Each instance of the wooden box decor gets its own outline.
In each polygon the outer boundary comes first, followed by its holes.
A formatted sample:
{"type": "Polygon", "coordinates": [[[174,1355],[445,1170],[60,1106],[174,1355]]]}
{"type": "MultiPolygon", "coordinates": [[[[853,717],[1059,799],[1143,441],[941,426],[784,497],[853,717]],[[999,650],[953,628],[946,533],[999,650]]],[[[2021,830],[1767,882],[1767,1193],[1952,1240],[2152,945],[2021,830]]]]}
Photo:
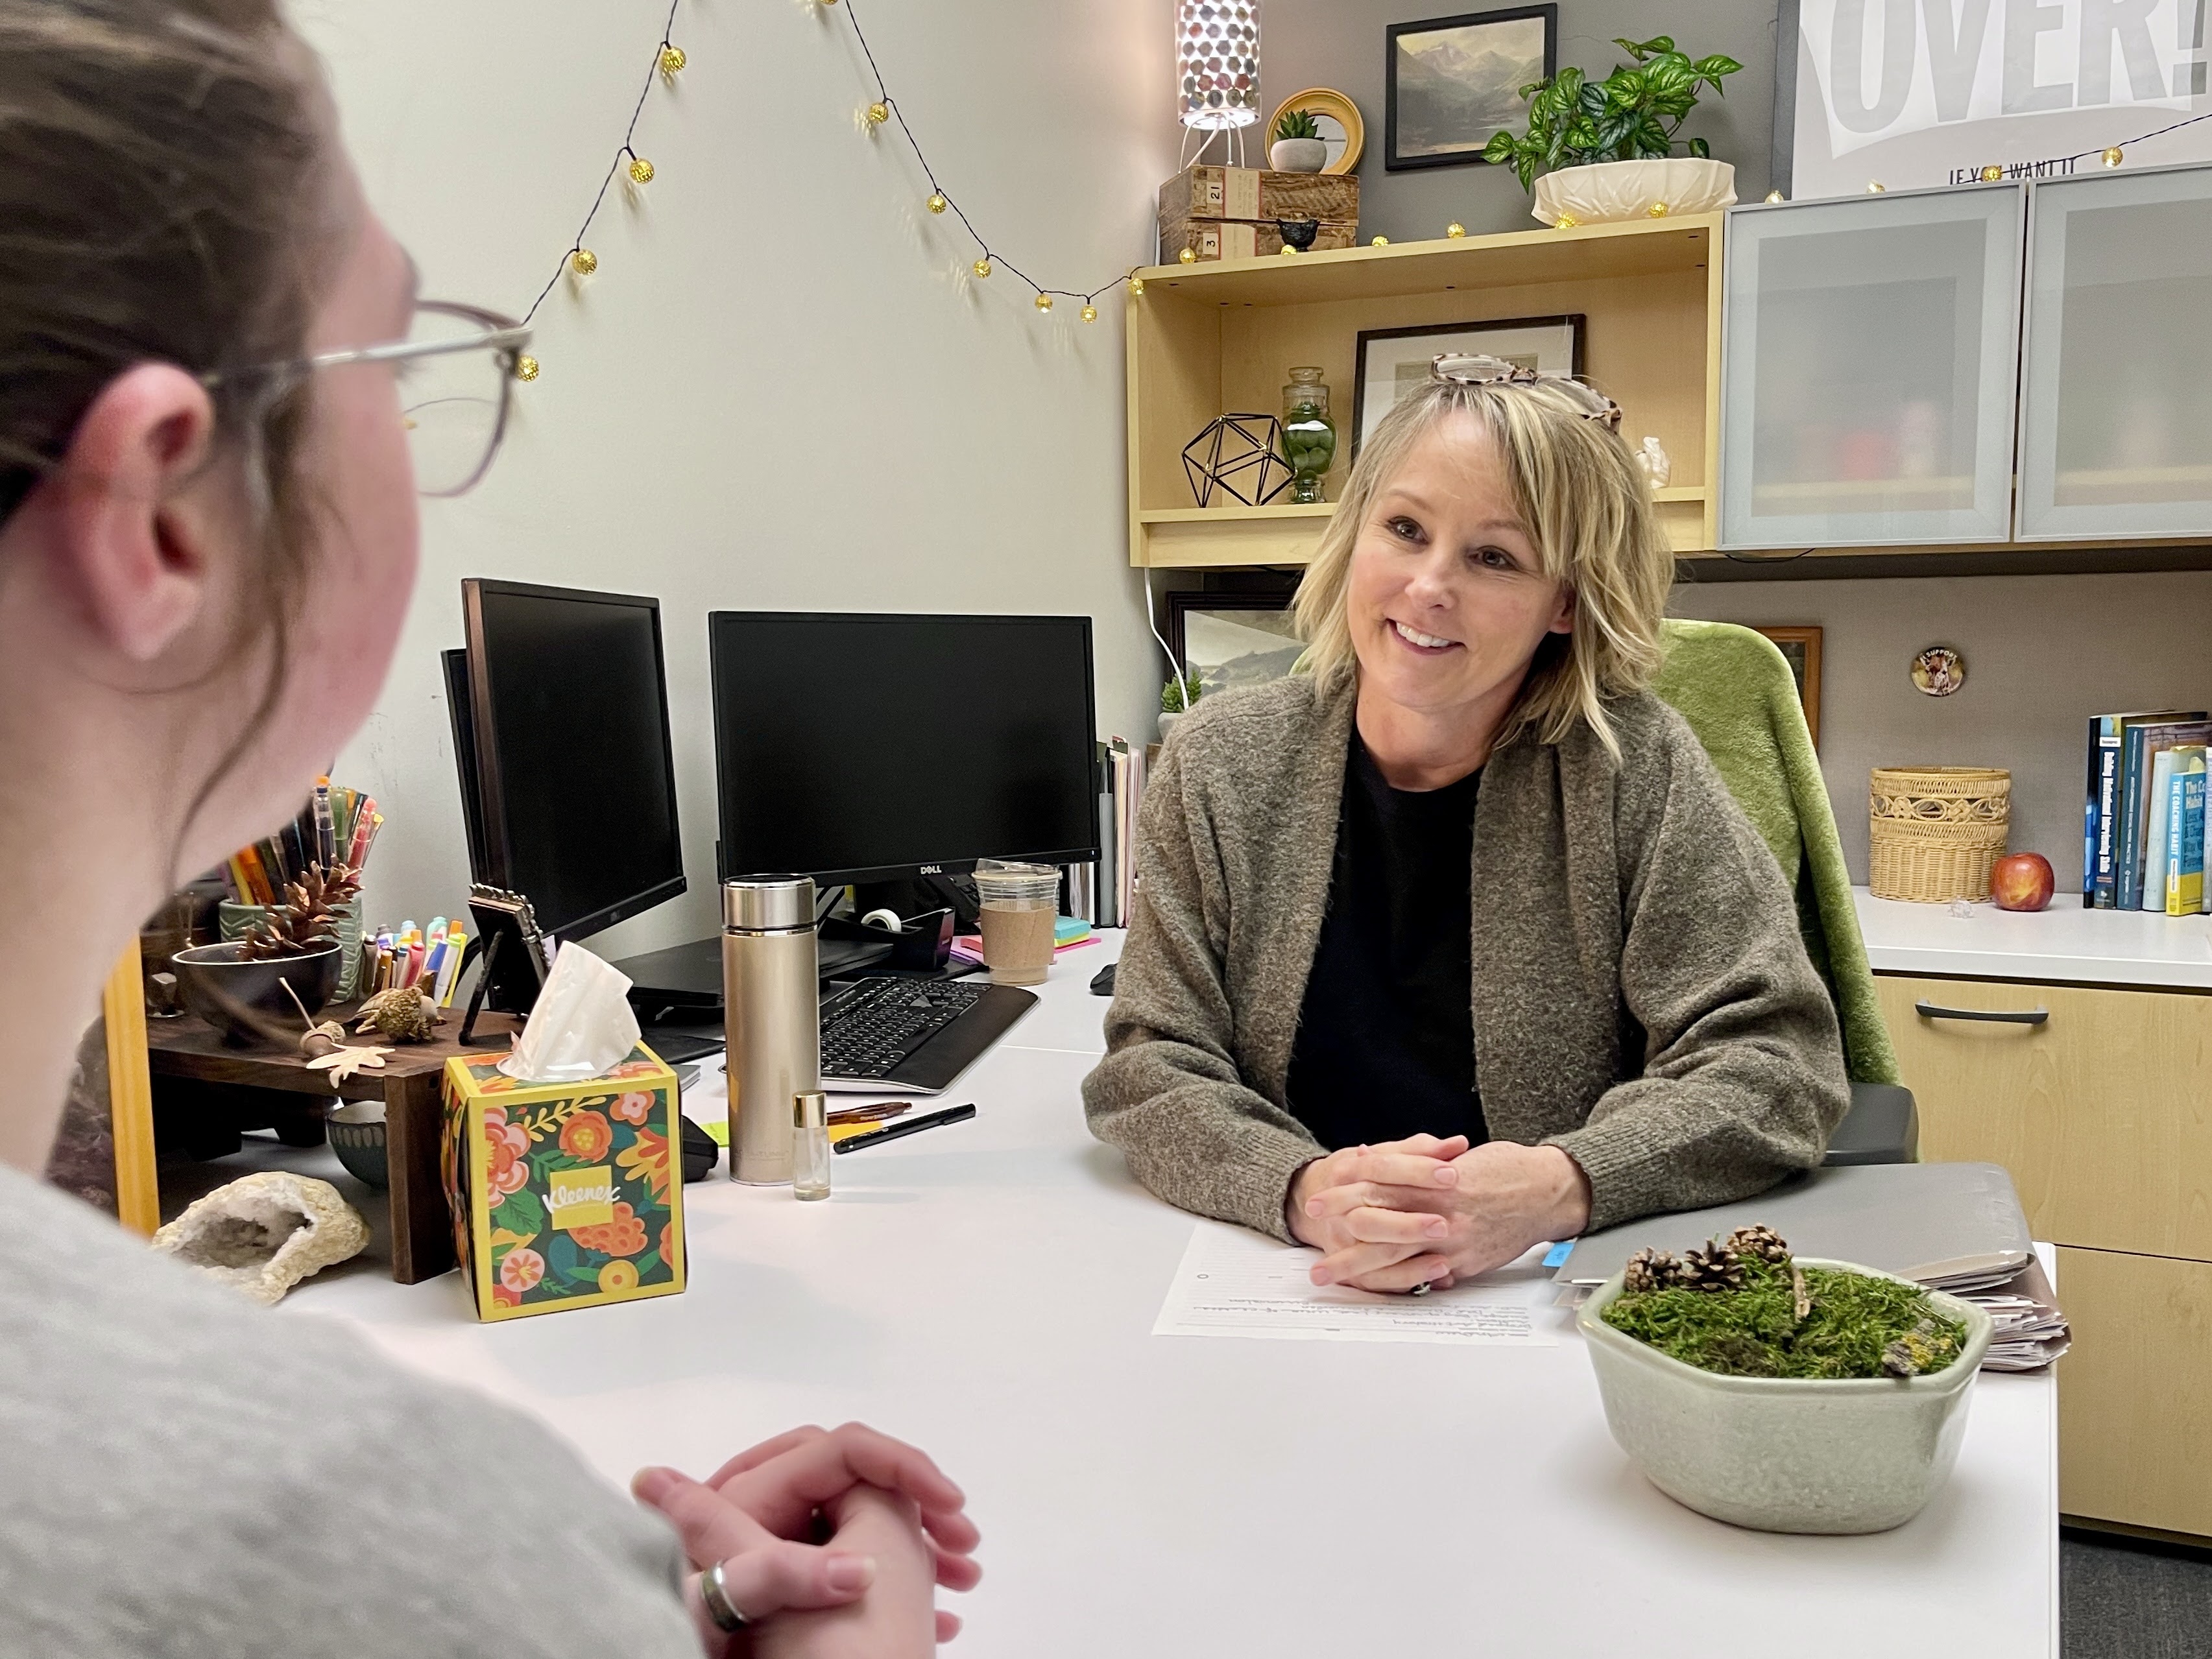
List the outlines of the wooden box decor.
{"type": "Polygon", "coordinates": [[[1870,822],[1869,891],[1876,897],[1923,902],[1946,902],[1960,898],[1986,902],[1990,896],[1991,867],[2007,848],[2011,779],[2005,769],[1955,767],[1875,768],[1870,774],[1870,822]]]}
{"type": "Polygon", "coordinates": [[[522,1082],[497,1070],[501,1055],[454,1055],[446,1064],[443,1170],[459,1256],[480,1318],[490,1321],[680,1292],[685,1285],[678,1079],[642,1043],[605,1077],[583,1082],[522,1082]]]}
{"type": "Polygon", "coordinates": [[[1279,222],[1317,222],[1313,251],[1354,246],[1358,231],[1359,184],[1357,175],[1293,173],[1197,164],[1163,185],[1158,204],[1162,261],[1174,263],[1186,247],[1200,261],[1273,256],[1282,251],[1279,222]]]}
{"type": "MultiPolygon", "coordinates": [[[[1200,262],[1275,256],[1281,253],[1284,239],[1278,224],[1269,222],[1250,222],[1188,220],[1176,226],[1162,226],[1164,258],[1176,258],[1188,247],[1200,262]]],[[[1307,252],[1353,247],[1357,234],[1357,224],[1320,222],[1307,252]]]]}

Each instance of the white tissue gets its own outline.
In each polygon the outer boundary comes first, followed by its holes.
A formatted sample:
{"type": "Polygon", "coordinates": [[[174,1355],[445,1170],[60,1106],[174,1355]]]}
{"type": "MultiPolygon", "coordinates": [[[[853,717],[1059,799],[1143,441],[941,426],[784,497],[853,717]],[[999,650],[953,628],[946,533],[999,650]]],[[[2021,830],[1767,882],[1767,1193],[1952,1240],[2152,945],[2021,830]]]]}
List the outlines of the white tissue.
{"type": "Polygon", "coordinates": [[[626,996],[632,981],[610,964],[573,943],[563,943],[513,1053],[499,1062],[498,1070],[512,1078],[530,1082],[579,1082],[599,1077],[626,1060],[640,1039],[640,1027],[626,996]]]}

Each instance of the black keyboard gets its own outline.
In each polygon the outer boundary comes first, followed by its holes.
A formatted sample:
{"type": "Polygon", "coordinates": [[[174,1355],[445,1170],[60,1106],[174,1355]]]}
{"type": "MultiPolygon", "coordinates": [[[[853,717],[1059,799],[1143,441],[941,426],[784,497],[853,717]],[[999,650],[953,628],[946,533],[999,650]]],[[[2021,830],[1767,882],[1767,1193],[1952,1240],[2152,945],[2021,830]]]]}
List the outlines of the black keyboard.
{"type": "Polygon", "coordinates": [[[885,1079],[917,1049],[978,1004],[993,988],[981,981],[879,978],[863,981],[837,991],[821,1003],[821,1067],[824,1075],[862,1080],[885,1079]]]}

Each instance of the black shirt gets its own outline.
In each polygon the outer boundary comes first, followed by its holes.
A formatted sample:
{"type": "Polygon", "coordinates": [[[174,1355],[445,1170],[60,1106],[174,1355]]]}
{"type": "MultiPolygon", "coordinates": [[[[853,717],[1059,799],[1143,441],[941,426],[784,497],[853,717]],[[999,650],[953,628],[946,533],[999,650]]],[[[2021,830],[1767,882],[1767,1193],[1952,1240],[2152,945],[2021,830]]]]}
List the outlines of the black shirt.
{"type": "Polygon", "coordinates": [[[1386,782],[1354,731],[1351,741],[1326,914],[1304,999],[1285,1086],[1289,1109],[1330,1150],[1426,1133],[1487,1139],[1475,1084],[1470,996],[1470,859],[1480,771],[1437,791],[1401,791],[1386,782]]]}

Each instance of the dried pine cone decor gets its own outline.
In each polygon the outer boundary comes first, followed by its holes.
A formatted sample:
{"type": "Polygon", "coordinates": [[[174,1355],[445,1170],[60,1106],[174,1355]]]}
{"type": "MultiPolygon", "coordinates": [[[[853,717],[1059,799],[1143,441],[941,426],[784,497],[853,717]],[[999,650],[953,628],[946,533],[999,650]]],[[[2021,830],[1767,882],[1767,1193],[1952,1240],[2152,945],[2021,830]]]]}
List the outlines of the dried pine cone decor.
{"type": "Polygon", "coordinates": [[[1624,1291],[1628,1293],[1643,1293],[1669,1288],[1680,1282],[1680,1264],[1672,1254],[1646,1247],[1637,1251],[1628,1260],[1624,1273],[1624,1291]]]}
{"type": "Polygon", "coordinates": [[[371,1031],[398,1042],[423,1042],[434,1039],[441,1018],[420,984],[387,989],[371,997],[357,1011],[356,1035],[371,1031]]]}
{"type": "Polygon", "coordinates": [[[1757,1260],[1778,1267],[1791,1260],[1788,1243],[1771,1229],[1764,1225],[1750,1225],[1736,1229],[1723,1243],[1723,1247],[1739,1258],[1757,1260]]]}
{"type": "Polygon", "coordinates": [[[287,902],[270,910],[240,943],[239,956],[242,961],[300,957],[331,948],[337,944],[336,912],[351,902],[360,890],[360,873],[342,864],[326,872],[317,864],[286,888],[287,902]]]}
{"type": "Polygon", "coordinates": [[[1681,1260],[1677,1282],[1685,1287],[1705,1291],[1717,1292],[1741,1290],[1744,1283],[1744,1270],[1740,1258],[1727,1244],[1710,1242],[1705,1249],[1686,1251],[1681,1260]]]}

